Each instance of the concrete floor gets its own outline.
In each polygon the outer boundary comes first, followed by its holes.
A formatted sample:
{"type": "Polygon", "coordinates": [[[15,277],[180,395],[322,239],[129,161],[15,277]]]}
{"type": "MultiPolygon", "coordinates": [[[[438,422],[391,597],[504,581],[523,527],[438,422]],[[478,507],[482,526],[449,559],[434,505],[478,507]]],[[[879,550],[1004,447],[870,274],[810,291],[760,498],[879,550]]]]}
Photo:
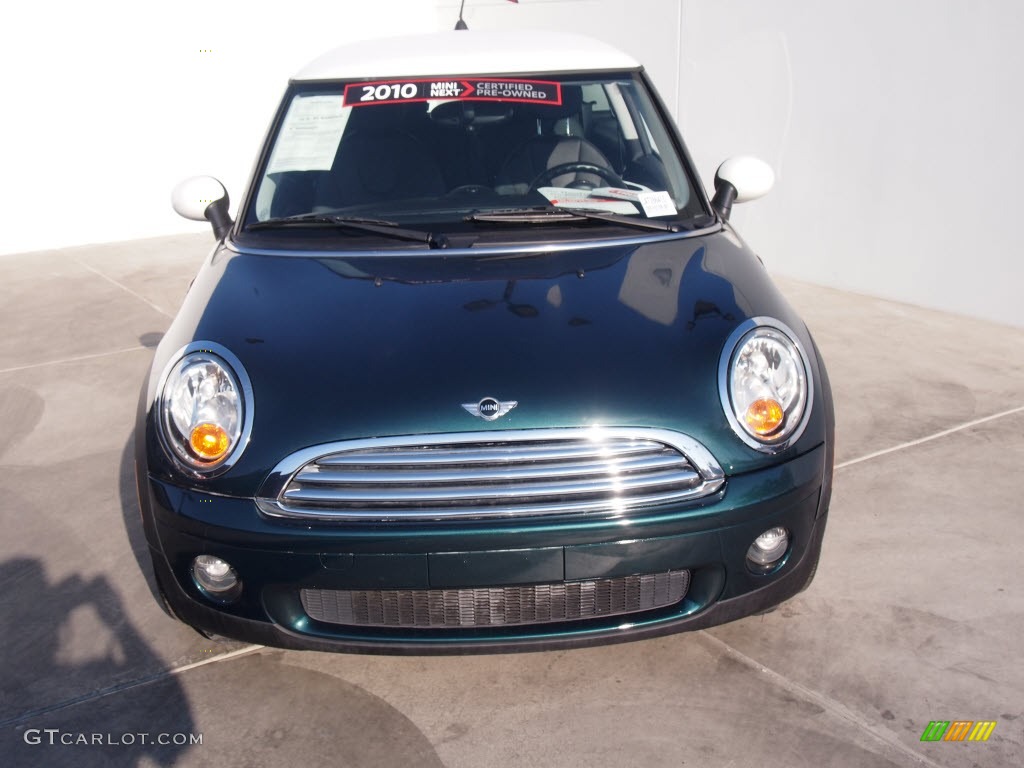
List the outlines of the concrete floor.
{"type": "Polygon", "coordinates": [[[1015,766],[1024,762],[1024,593],[1017,584],[1024,533],[1020,496],[1024,462],[1024,331],[788,281],[779,283],[815,332],[833,378],[838,418],[838,468],[822,563],[812,588],[773,613],[702,632],[577,651],[467,657],[375,657],[293,652],[209,642],[166,616],[154,600],[139,562],[145,554],[131,478],[130,445],[138,387],[155,346],[212,241],[204,234],[0,257],[0,586],[0,677],[0,765],[127,765],[560,766],[1015,766]],[[996,720],[988,743],[922,743],[919,738],[930,720],[996,720]],[[202,745],[158,746],[142,742],[163,733],[202,734],[202,745]],[[61,745],[82,735],[133,744],[61,745]]]}

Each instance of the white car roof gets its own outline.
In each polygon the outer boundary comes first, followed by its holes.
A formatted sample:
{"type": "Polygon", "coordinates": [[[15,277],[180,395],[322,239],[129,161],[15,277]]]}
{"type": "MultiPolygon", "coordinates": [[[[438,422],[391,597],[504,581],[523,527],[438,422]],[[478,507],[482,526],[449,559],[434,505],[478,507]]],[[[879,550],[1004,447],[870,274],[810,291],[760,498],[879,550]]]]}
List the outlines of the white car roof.
{"type": "Polygon", "coordinates": [[[629,55],[605,43],[579,35],[538,30],[495,31],[491,30],[472,31],[462,30],[357,42],[334,49],[309,63],[292,78],[299,81],[315,80],[455,75],[575,72],[637,69],[641,65],[629,55]]]}

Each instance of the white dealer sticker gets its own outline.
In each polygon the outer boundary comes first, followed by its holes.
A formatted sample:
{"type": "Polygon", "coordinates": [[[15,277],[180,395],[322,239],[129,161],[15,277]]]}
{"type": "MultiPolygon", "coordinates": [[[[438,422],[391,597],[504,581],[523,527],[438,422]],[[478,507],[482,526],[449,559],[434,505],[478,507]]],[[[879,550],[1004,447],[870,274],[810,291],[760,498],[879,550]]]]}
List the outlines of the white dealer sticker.
{"type": "MultiPolygon", "coordinates": [[[[589,201],[601,200],[612,201],[628,201],[641,209],[646,217],[669,216],[674,216],[678,213],[674,203],[668,192],[664,191],[652,191],[645,187],[641,189],[630,189],[611,187],[601,187],[589,191],[571,190],[580,193],[579,199],[585,199],[589,201]]],[[[626,212],[635,214],[636,208],[631,204],[626,212]]],[[[550,200],[554,204],[559,204],[554,200],[550,200]]],[[[610,207],[606,210],[614,210],[610,207]]],[[[622,209],[613,209],[617,211],[622,209]]]]}
{"type": "Polygon", "coordinates": [[[296,98],[290,106],[268,166],[267,173],[298,171],[330,170],[346,125],[349,112],[343,109],[341,99],[336,95],[316,95],[296,98]]]}
{"type": "Polygon", "coordinates": [[[546,197],[552,205],[592,211],[600,211],[630,215],[637,213],[637,208],[633,203],[623,200],[600,196],[594,196],[594,190],[583,190],[570,188],[548,187],[542,187],[537,190],[546,197]]]}
{"type": "Polygon", "coordinates": [[[665,191],[658,192],[647,192],[638,194],[638,201],[644,212],[647,217],[666,216],[675,216],[678,212],[670,195],[665,191]]]}

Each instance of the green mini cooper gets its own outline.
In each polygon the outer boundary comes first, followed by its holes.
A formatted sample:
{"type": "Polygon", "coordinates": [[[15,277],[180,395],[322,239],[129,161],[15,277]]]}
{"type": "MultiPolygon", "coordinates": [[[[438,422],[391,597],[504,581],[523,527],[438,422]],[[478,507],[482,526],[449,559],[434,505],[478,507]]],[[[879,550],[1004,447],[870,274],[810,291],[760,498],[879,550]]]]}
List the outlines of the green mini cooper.
{"type": "Polygon", "coordinates": [[[223,185],[209,177],[188,178],[172,194],[178,213],[212,223],[217,242],[159,347],[139,402],[136,457],[141,510],[157,582],[169,612],[202,632],[287,648],[420,653],[535,649],[640,638],[717,624],[769,609],[809,585],[819,560],[831,489],[834,420],[827,374],[810,333],[728,222],[731,206],[769,191],[773,172],[753,157],[732,158],[720,167],[708,201],[675,125],[638,62],[612,47],[576,35],[453,32],[346,46],[315,60],[291,80],[233,221],[223,185]]]}

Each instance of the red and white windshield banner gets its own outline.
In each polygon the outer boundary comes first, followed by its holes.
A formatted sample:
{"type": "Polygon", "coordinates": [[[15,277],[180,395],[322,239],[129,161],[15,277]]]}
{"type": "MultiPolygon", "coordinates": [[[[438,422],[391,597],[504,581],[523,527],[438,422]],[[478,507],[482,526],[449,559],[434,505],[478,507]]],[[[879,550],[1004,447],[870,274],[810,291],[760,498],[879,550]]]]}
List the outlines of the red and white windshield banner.
{"type": "Polygon", "coordinates": [[[343,105],[349,107],[435,100],[498,101],[554,105],[562,105],[561,83],[548,81],[486,78],[422,79],[380,81],[347,85],[344,92],[343,105]]]}

